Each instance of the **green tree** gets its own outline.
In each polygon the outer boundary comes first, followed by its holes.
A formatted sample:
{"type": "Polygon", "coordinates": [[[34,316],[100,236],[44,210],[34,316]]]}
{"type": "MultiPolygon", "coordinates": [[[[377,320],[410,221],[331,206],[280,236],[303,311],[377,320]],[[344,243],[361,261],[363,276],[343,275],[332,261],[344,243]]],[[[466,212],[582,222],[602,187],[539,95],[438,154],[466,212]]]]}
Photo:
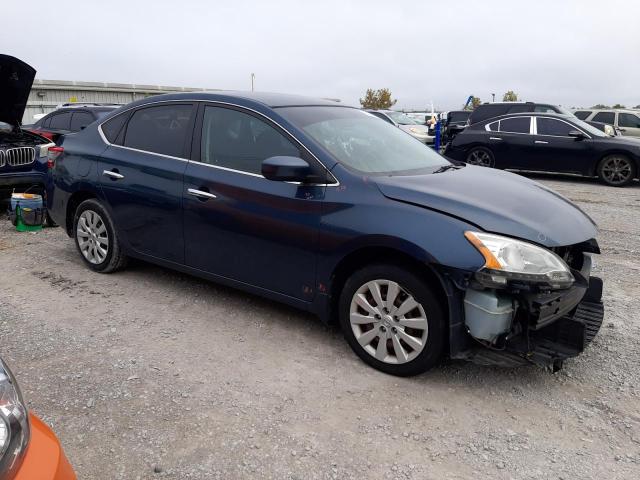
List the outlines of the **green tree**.
{"type": "Polygon", "coordinates": [[[618,103],[614,105],[611,107],[614,109],[623,109],[627,108],[625,106],[618,103]]]}
{"type": "Polygon", "coordinates": [[[639,105],[637,105],[633,108],[637,109],[640,109],[640,103],[639,105]]]}
{"type": "Polygon", "coordinates": [[[508,90],[503,96],[503,101],[508,102],[506,101],[513,102],[514,102],[518,100],[518,95],[512,90],[508,90]]]}
{"type": "Polygon", "coordinates": [[[609,109],[610,107],[606,105],[602,104],[597,104],[591,107],[593,109],[609,109]]]}
{"type": "Polygon", "coordinates": [[[388,87],[376,90],[372,89],[367,89],[364,97],[359,100],[361,104],[362,108],[373,109],[388,109],[396,104],[397,100],[391,98],[391,93],[388,87]]]}

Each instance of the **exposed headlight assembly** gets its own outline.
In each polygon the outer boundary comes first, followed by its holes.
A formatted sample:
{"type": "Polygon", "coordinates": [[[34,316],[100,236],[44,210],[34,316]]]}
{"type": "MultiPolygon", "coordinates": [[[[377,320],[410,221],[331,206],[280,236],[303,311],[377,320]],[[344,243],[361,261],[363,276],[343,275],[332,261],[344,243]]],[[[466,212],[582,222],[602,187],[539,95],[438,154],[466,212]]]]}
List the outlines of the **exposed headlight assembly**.
{"type": "Polygon", "coordinates": [[[467,231],[464,235],[470,242],[485,258],[485,265],[476,274],[477,280],[482,284],[496,288],[505,287],[511,282],[535,284],[554,289],[567,288],[573,284],[574,278],[569,268],[563,260],[553,252],[530,243],[488,233],[467,231]]]}
{"type": "Polygon", "coordinates": [[[30,428],[27,408],[23,402],[21,393],[11,372],[0,358],[0,479],[11,479],[19,468],[30,439],[30,428]]]}

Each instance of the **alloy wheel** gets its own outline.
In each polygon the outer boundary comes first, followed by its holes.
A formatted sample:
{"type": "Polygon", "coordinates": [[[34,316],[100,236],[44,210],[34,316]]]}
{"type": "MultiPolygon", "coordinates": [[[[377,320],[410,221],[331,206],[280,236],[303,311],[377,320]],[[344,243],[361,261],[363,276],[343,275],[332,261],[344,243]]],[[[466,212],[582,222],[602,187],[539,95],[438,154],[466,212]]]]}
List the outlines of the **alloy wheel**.
{"type": "Polygon", "coordinates": [[[619,156],[609,156],[604,162],[601,168],[602,175],[607,183],[614,185],[624,184],[629,181],[633,173],[633,167],[629,160],[625,157],[619,156]]]}
{"type": "Polygon", "coordinates": [[[487,167],[491,167],[493,162],[491,155],[487,150],[477,149],[470,152],[467,158],[466,163],[474,165],[482,166],[487,167]]]}
{"type": "Polygon", "coordinates": [[[106,259],[109,247],[109,240],[106,226],[103,220],[99,214],[92,210],[84,210],[81,214],[78,220],[76,233],[79,249],[86,260],[95,265],[100,264],[106,259]]]}
{"type": "Polygon", "coordinates": [[[353,296],[351,301],[349,319],[352,330],[357,341],[364,350],[379,361],[390,364],[401,364],[409,362],[416,358],[423,350],[427,342],[428,332],[428,322],[424,309],[407,290],[397,283],[389,280],[379,279],[367,282],[358,289],[353,296]]]}

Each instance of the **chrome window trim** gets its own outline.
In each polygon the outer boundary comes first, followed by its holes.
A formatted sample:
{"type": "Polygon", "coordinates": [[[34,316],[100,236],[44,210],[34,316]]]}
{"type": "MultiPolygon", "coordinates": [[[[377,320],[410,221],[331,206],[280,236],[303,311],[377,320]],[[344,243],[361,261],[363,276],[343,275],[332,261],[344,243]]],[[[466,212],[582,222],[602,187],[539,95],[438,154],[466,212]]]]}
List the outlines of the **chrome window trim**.
{"type": "MultiPolygon", "coordinates": [[[[260,112],[248,107],[229,102],[214,100],[192,99],[182,99],[180,100],[163,100],[155,102],[151,102],[140,105],[132,106],[105,120],[98,124],[97,130],[103,142],[109,146],[130,150],[142,153],[146,153],[197,164],[241,174],[266,179],[263,175],[233,169],[194,161],[193,160],[147,151],[110,143],[102,131],[102,125],[116,117],[132,110],[152,105],[158,105],[168,103],[198,103],[230,106],[254,113],[276,125],[289,135],[289,136],[315,159],[335,181],[334,183],[310,184],[303,184],[310,186],[330,186],[335,187],[340,186],[340,182],[326,166],[300,141],[288,130],[271,118],[260,112]]],[[[284,182],[287,183],[300,184],[300,182],[284,182]]]]}
{"type": "Polygon", "coordinates": [[[534,129],[534,135],[539,136],[557,138],[573,138],[569,136],[541,134],[537,134],[537,119],[542,118],[556,120],[564,123],[570,126],[572,129],[577,130],[584,134],[587,138],[591,139],[592,138],[588,133],[584,131],[579,127],[570,123],[569,122],[559,118],[540,115],[539,116],[532,117],[536,119],[533,123],[535,128],[534,129]]]}
{"type": "Polygon", "coordinates": [[[514,116],[516,117],[511,117],[500,119],[496,121],[489,123],[485,125],[485,130],[497,134],[505,134],[528,135],[533,135],[533,122],[531,120],[534,116],[528,116],[530,122],[529,129],[529,133],[519,132],[509,132],[500,130],[502,121],[507,120],[520,118],[524,118],[526,116],[514,116]],[[498,122],[498,131],[488,129],[488,126],[498,122]]]}

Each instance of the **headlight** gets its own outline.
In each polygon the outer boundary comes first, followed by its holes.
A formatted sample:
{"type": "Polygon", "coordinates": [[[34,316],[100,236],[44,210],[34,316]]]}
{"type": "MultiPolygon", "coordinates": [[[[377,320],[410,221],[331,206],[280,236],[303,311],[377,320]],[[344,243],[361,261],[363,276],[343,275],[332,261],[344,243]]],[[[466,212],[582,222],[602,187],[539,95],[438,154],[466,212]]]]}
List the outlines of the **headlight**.
{"type": "Polygon", "coordinates": [[[11,372],[0,358],[0,479],[11,479],[19,467],[30,438],[30,428],[27,409],[22,399],[21,393],[11,372]]]}
{"type": "Polygon", "coordinates": [[[421,130],[417,128],[411,127],[410,126],[409,130],[414,133],[420,134],[423,133],[421,134],[425,133],[421,130]]]}
{"type": "Polygon", "coordinates": [[[485,266],[477,272],[476,277],[481,283],[498,288],[506,286],[511,281],[531,283],[538,284],[552,288],[567,288],[574,282],[574,278],[569,268],[559,256],[548,250],[529,243],[502,236],[487,233],[466,231],[465,236],[471,243],[485,258],[485,266]]]}

